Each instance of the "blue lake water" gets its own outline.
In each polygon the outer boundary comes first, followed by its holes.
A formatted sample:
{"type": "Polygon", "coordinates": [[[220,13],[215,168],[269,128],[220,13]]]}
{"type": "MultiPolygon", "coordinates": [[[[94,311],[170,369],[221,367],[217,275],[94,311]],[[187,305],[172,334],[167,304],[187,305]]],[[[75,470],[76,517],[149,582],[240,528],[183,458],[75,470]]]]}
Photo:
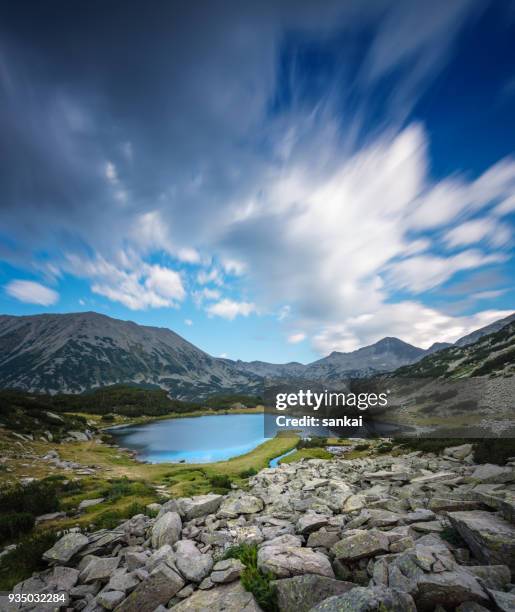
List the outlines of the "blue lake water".
{"type": "Polygon", "coordinates": [[[221,461],[249,452],[265,441],[263,418],[263,414],[236,414],[232,415],[218,415],[160,420],[146,424],[109,429],[118,445],[137,451],[138,457],[142,460],[154,463],[172,462],[203,463],[221,461]]]}

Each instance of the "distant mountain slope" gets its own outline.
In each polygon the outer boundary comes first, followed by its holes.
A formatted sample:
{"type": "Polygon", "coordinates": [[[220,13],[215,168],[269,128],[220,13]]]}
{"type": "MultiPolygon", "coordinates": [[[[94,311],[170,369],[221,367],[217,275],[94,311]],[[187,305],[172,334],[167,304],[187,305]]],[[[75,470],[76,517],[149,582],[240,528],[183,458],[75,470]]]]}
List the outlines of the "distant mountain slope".
{"type": "Polygon", "coordinates": [[[425,357],[416,364],[403,367],[389,375],[394,376],[417,378],[435,378],[439,377],[452,378],[458,378],[472,376],[515,376],[515,321],[511,322],[493,333],[480,336],[476,342],[462,346],[454,346],[425,357]]]}
{"type": "Polygon", "coordinates": [[[496,321],[493,323],[477,330],[459,339],[455,343],[455,345],[460,346],[465,346],[469,344],[473,344],[483,336],[491,334],[498,331],[507,325],[515,320],[515,312],[512,315],[496,321]]]}
{"type": "Polygon", "coordinates": [[[227,363],[210,356],[168,329],[138,325],[132,322],[118,320],[93,312],[56,315],[14,316],[0,316],[0,386],[51,393],[62,392],[78,393],[92,388],[120,383],[132,383],[156,385],[169,390],[175,397],[184,398],[200,397],[217,392],[252,392],[259,387],[260,377],[236,369],[227,363]]]}

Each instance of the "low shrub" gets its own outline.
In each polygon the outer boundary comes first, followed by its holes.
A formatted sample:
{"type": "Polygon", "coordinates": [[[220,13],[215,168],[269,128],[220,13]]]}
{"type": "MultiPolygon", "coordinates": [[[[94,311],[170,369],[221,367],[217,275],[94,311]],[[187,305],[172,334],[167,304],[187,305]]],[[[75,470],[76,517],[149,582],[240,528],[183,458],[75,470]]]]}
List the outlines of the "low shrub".
{"type": "Polygon", "coordinates": [[[0,492],[0,513],[9,513],[14,512],[23,513],[25,512],[41,514],[58,511],[59,507],[59,501],[57,493],[58,484],[53,481],[44,480],[37,482],[33,482],[27,485],[15,485],[7,488],[0,492]]]}
{"type": "Polygon", "coordinates": [[[257,557],[258,549],[256,544],[243,544],[226,549],[223,559],[233,558],[238,559],[246,566],[241,575],[241,582],[243,586],[247,591],[252,593],[260,607],[266,612],[275,612],[277,608],[275,590],[271,584],[274,579],[273,574],[261,571],[257,565],[257,557]]]}
{"type": "Polygon", "coordinates": [[[209,481],[215,493],[224,493],[231,489],[232,482],[230,478],[226,475],[217,474],[209,477],[209,481]]]}
{"type": "Polygon", "coordinates": [[[44,570],[48,565],[42,559],[43,553],[52,547],[57,540],[57,534],[49,531],[44,531],[26,537],[20,541],[15,549],[9,552],[0,558],[0,590],[9,591],[17,583],[29,577],[35,572],[44,570]]]}
{"type": "Polygon", "coordinates": [[[327,438],[319,436],[314,436],[309,438],[304,438],[300,440],[297,446],[297,449],[308,448],[318,448],[323,447],[327,445],[327,438]]]}
{"type": "Polygon", "coordinates": [[[33,514],[26,512],[19,513],[12,513],[0,514],[0,544],[17,538],[23,534],[31,531],[35,523],[35,518],[33,514]]]}
{"type": "Polygon", "coordinates": [[[257,470],[253,468],[249,468],[249,469],[243,471],[239,473],[239,477],[244,478],[249,478],[254,476],[257,475],[258,471],[257,470]]]}

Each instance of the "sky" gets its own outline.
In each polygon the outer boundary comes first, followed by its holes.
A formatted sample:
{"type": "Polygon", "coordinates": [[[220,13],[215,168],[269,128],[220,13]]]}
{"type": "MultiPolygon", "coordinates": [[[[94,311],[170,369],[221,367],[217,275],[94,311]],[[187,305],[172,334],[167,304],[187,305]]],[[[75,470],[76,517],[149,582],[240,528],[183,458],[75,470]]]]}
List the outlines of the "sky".
{"type": "Polygon", "coordinates": [[[328,0],[196,1],[88,0],[0,1],[0,313],[17,315],[93,311],[138,323],[169,327],[210,354],[234,359],[308,362],[335,351],[349,351],[391,335],[425,348],[438,341],[451,341],[512,312],[515,307],[513,241],[515,209],[515,3],[480,0],[328,0]]]}

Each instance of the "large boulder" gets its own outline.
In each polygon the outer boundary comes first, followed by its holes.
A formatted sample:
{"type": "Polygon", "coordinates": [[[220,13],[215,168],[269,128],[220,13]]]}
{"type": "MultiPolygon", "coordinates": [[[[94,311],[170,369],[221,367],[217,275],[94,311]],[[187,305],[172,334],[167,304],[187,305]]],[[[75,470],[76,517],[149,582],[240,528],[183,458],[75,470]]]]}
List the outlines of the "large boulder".
{"type": "Polygon", "coordinates": [[[329,558],[320,552],[316,552],[309,548],[304,548],[296,546],[268,545],[260,548],[258,552],[258,566],[262,571],[271,572],[275,577],[284,578],[304,574],[314,574],[334,578],[334,573],[329,558]]]}
{"type": "Polygon", "coordinates": [[[462,512],[453,512],[448,514],[450,521],[470,547],[476,558],[486,563],[507,565],[513,574],[515,571],[515,527],[495,514],[484,511],[464,511],[462,512]]]}
{"type": "Polygon", "coordinates": [[[263,509],[264,505],[262,500],[254,495],[244,494],[238,497],[228,497],[224,499],[218,511],[218,516],[225,518],[235,518],[242,514],[253,514],[259,512],[263,509]]]}
{"type": "Polygon", "coordinates": [[[153,548],[159,548],[165,544],[173,545],[180,539],[182,528],[182,522],[178,512],[167,512],[155,521],[153,526],[151,536],[151,540],[153,548]]]}
{"type": "Polygon", "coordinates": [[[175,565],[185,579],[192,582],[199,583],[209,574],[213,566],[213,560],[211,555],[207,554],[202,554],[198,549],[193,541],[189,540],[181,540],[174,545],[175,557],[175,565]]]}
{"type": "Polygon", "coordinates": [[[280,612],[308,612],[310,609],[329,597],[343,594],[356,586],[354,583],[338,580],[323,576],[306,574],[273,581],[273,586],[275,590],[277,598],[277,604],[280,612]]]}
{"type": "Polygon", "coordinates": [[[353,561],[361,558],[368,557],[387,552],[389,548],[389,539],[383,532],[375,530],[355,530],[334,545],[331,549],[331,551],[337,559],[348,561],[353,561]]]}
{"type": "Polygon", "coordinates": [[[207,590],[198,590],[190,596],[173,607],[174,612],[202,612],[206,611],[213,612],[262,612],[254,597],[251,593],[246,591],[239,581],[228,585],[223,585],[207,590]]]}
{"type": "Polygon", "coordinates": [[[181,576],[167,565],[166,563],[162,563],[150,573],[147,579],[140,583],[136,589],[116,607],[116,612],[153,612],[160,605],[166,605],[174,595],[184,587],[185,583],[181,576]]]}
{"type": "Polygon", "coordinates": [[[324,526],[328,524],[328,517],[326,516],[311,512],[307,512],[300,517],[297,523],[296,527],[296,531],[301,534],[308,534],[319,529],[324,526]]]}
{"type": "Polygon", "coordinates": [[[81,582],[85,583],[89,583],[97,581],[102,581],[106,582],[110,579],[111,575],[118,567],[120,561],[120,557],[99,557],[92,555],[90,555],[84,568],[81,572],[79,577],[81,582]]]}
{"type": "Polygon", "coordinates": [[[189,520],[217,512],[223,499],[223,496],[218,494],[209,494],[205,495],[201,495],[190,498],[180,498],[176,500],[180,513],[185,520],[189,520]]]}
{"type": "Polygon", "coordinates": [[[246,566],[238,559],[230,558],[229,559],[225,559],[218,562],[214,565],[210,578],[213,583],[218,583],[223,584],[235,581],[239,578],[246,566]]]}
{"type": "Polygon", "coordinates": [[[491,484],[498,483],[506,483],[515,481],[515,470],[511,467],[507,466],[505,467],[494,464],[484,464],[478,466],[472,474],[471,478],[482,483],[487,483],[491,484]]]}
{"type": "Polygon", "coordinates": [[[384,587],[356,587],[343,595],[339,595],[328,598],[316,606],[312,608],[312,612],[417,612],[413,598],[407,593],[394,589],[388,589],[384,587]]]}
{"type": "Polygon", "coordinates": [[[89,538],[80,533],[69,533],[60,538],[54,545],[54,546],[43,554],[43,559],[49,562],[53,562],[64,565],[70,561],[72,557],[87,546],[89,542],[89,538]]]}

